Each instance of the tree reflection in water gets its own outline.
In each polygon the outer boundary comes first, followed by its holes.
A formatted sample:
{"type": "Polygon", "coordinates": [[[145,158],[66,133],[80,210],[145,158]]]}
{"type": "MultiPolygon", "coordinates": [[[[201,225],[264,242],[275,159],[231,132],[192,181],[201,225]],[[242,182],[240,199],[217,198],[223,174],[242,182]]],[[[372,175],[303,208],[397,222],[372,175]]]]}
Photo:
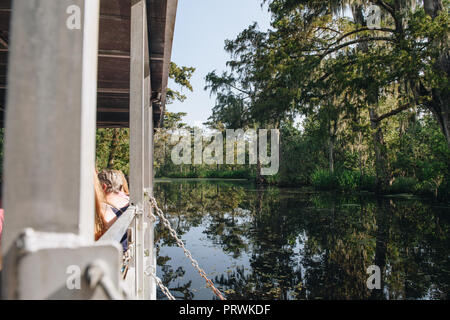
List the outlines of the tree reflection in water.
{"type": "MultiPolygon", "coordinates": [[[[228,299],[443,299],[449,298],[450,276],[450,229],[449,208],[417,200],[405,200],[386,197],[378,198],[368,195],[348,196],[313,192],[302,189],[258,188],[248,183],[226,181],[175,180],[156,183],[155,196],[181,237],[192,239],[186,245],[200,262],[211,264],[217,258],[217,265],[225,261],[210,255],[202,257],[208,249],[218,250],[221,256],[233,262],[230,266],[218,266],[218,274],[211,273],[214,282],[225,294],[228,299]],[[370,265],[378,265],[382,272],[382,290],[369,290],[365,284],[369,276],[366,271],[370,265]]],[[[171,256],[167,255],[168,248],[177,246],[166,230],[157,227],[158,272],[164,283],[181,299],[208,299],[214,297],[199,285],[198,277],[187,259],[181,260],[182,250],[170,251],[171,256]],[[174,251],[179,259],[173,260],[174,251]]]]}

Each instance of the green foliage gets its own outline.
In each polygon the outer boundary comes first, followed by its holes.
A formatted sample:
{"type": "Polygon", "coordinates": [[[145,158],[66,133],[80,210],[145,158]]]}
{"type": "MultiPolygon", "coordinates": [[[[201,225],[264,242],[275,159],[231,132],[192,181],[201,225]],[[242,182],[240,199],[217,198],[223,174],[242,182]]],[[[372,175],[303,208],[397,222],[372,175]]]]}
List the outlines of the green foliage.
{"type": "MultiPolygon", "coordinates": [[[[96,165],[99,170],[105,168],[121,170],[128,176],[129,170],[129,129],[115,128],[108,128],[106,129],[98,129],[96,135],[96,165]]],[[[182,122],[182,119],[187,113],[174,113],[165,111],[164,116],[164,128],[155,134],[154,152],[155,168],[158,170],[169,156],[166,146],[170,136],[169,131],[175,129],[185,128],[186,124],[182,122]]],[[[191,91],[193,90],[190,80],[196,68],[186,67],[180,67],[171,61],[169,76],[178,85],[191,91]]],[[[167,88],[167,103],[169,104],[175,100],[183,101],[187,98],[180,92],[167,88]]]]}
{"type": "Polygon", "coordinates": [[[390,188],[390,192],[393,193],[413,193],[416,191],[416,187],[418,183],[417,179],[410,177],[398,177],[393,183],[390,188]]]}
{"type": "MultiPolygon", "coordinates": [[[[192,67],[186,67],[184,66],[180,67],[171,61],[169,71],[169,78],[173,79],[175,83],[179,85],[181,88],[185,88],[192,92],[193,88],[190,82],[192,76],[196,69],[192,67]]],[[[175,99],[182,102],[186,100],[186,96],[180,91],[178,91],[168,88],[166,95],[168,104],[172,103],[175,99]]]]}
{"type": "Polygon", "coordinates": [[[241,170],[229,171],[208,171],[205,173],[205,177],[208,178],[212,178],[233,179],[249,179],[254,178],[250,170],[246,169],[239,169],[241,170]]]}
{"type": "Polygon", "coordinates": [[[327,158],[323,148],[323,140],[321,136],[313,125],[308,126],[308,130],[301,132],[298,128],[294,127],[292,123],[283,122],[280,130],[281,144],[280,167],[278,177],[279,183],[285,185],[309,185],[311,174],[318,167],[325,167],[327,164],[327,158]]]}
{"type": "Polygon", "coordinates": [[[395,6],[389,2],[381,8],[383,16],[381,27],[375,30],[367,27],[364,13],[369,3],[364,1],[266,0],[272,17],[272,29],[267,32],[260,32],[256,24],[250,25],[234,39],[225,41],[225,49],[231,57],[227,63],[228,69],[220,75],[214,71],[207,75],[205,89],[218,96],[209,125],[213,127],[236,127],[252,124],[263,126],[272,125],[281,130],[281,158],[279,175],[266,179],[269,184],[296,185],[312,184],[319,189],[334,189],[346,192],[361,190],[381,192],[413,192],[441,199],[445,197],[450,174],[450,137],[446,136],[444,119],[450,104],[449,100],[448,47],[449,24],[448,1],[437,12],[421,5],[412,10],[410,1],[396,1],[395,6]],[[302,123],[298,126],[292,121],[298,115],[302,115],[302,123]]]}
{"type": "Polygon", "coordinates": [[[166,174],[163,176],[159,174],[156,175],[157,178],[200,178],[198,172],[190,171],[186,171],[188,172],[170,172],[166,174]]]}
{"type": "Polygon", "coordinates": [[[360,190],[368,191],[373,192],[375,191],[376,179],[376,177],[372,175],[361,175],[360,190]]]}
{"type": "Polygon", "coordinates": [[[417,184],[414,187],[416,195],[417,194],[422,196],[431,197],[437,197],[437,192],[438,190],[436,185],[433,181],[427,180],[429,181],[422,181],[417,184]]]}
{"type": "Polygon", "coordinates": [[[253,173],[250,170],[246,169],[237,170],[233,171],[229,170],[207,170],[197,169],[194,171],[190,171],[176,172],[172,171],[165,174],[158,173],[156,177],[162,178],[160,177],[171,178],[201,178],[230,179],[253,179],[254,177],[253,173]]]}
{"type": "Polygon", "coordinates": [[[438,189],[438,200],[450,202],[450,180],[447,180],[440,185],[438,189]]]}
{"type": "Polygon", "coordinates": [[[163,123],[164,128],[170,130],[177,129],[186,128],[187,124],[182,122],[182,118],[186,116],[188,114],[184,112],[175,113],[167,111],[164,114],[164,119],[163,123]]]}
{"type": "Polygon", "coordinates": [[[360,173],[355,171],[352,171],[344,170],[340,172],[339,172],[335,175],[339,189],[344,192],[349,192],[358,190],[360,187],[360,173]]]}
{"type": "MultiPolygon", "coordinates": [[[[410,10],[408,1],[398,2],[399,10],[390,11],[388,6],[383,8],[383,21],[380,30],[368,30],[363,17],[367,2],[355,1],[335,1],[323,2],[312,0],[266,0],[273,18],[271,31],[263,32],[254,24],[245,29],[234,40],[225,40],[225,51],[230,54],[227,70],[221,73],[213,71],[206,76],[206,89],[217,98],[208,126],[218,129],[279,128],[281,133],[280,169],[278,174],[264,179],[267,184],[294,185],[312,185],[319,190],[360,191],[378,191],[379,186],[392,193],[406,192],[447,200],[450,177],[450,149],[439,112],[448,110],[448,73],[440,67],[447,64],[449,18],[447,10],[431,14],[420,5],[416,11],[410,10]],[[352,17],[343,17],[341,10],[345,4],[350,4],[352,17]],[[301,115],[301,124],[293,122],[301,115]]],[[[171,146],[169,142],[172,129],[181,128],[191,129],[182,120],[184,113],[169,113],[165,114],[165,127],[155,135],[155,169],[157,176],[172,177],[254,178],[257,174],[254,167],[222,166],[175,166],[170,159],[171,146]]],[[[195,69],[170,65],[170,76],[178,85],[192,91],[189,81],[195,69]]],[[[98,162],[100,166],[111,165],[108,159],[113,139],[106,133],[98,144],[98,162]]],[[[182,101],[186,98],[181,92],[168,90],[168,100],[178,99],[182,101]]],[[[115,160],[112,165],[123,167],[127,161],[115,160]]],[[[126,159],[126,153],[120,148],[119,154],[126,159]]]]}
{"type": "Polygon", "coordinates": [[[335,174],[332,173],[328,170],[319,169],[312,174],[311,179],[312,184],[316,189],[321,190],[334,190],[337,186],[337,180],[335,174]]]}
{"type": "Polygon", "coordinates": [[[97,129],[96,138],[96,166],[98,170],[105,168],[114,169],[123,171],[125,175],[129,175],[129,129],[111,128],[104,129],[97,129]]]}
{"type": "Polygon", "coordinates": [[[375,177],[370,175],[361,175],[361,173],[357,171],[344,170],[340,170],[332,173],[328,170],[319,169],[312,173],[311,177],[312,185],[318,190],[338,190],[345,193],[349,192],[360,191],[373,191],[375,187],[375,177]]]}

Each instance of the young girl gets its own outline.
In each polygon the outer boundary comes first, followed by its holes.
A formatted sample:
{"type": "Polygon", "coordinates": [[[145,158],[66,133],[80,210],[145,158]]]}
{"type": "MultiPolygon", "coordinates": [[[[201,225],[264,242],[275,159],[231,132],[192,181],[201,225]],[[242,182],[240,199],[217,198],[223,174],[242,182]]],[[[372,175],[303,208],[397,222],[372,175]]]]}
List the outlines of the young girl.
{"type": "Polygon", "coordinates": [[[117,217],[114,213],[109,206],[106,205],[105,196],[101,185],[98,178],[97,173],[94,176],[95,203],[95,240],[97,241],[109,228],[117,219],[117,217]]]}
{"type": "MultiPolygon", "coordinates": [[[[104,170],[99,173],[98,177],[103,191],[105,196],[105,201],[110,210],[115,214],[116,218],[112,220],[111,219],[112,223],[124,213],[128,208],[130,204],[128,195],[126,194],[124,188],[125,184],[127,188],[126,180],[124,176],[120,171],[114,170],[104,170]]],[[[121,241],[125,252],[128,246],[127,239],[127,235],[125,233],[121,241]]]]}

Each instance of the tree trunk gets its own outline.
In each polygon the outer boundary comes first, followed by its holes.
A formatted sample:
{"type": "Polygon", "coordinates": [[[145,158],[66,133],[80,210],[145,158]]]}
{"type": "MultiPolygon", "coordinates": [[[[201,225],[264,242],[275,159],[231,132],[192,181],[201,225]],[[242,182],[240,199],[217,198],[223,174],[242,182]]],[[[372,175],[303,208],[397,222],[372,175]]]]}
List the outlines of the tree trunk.
{"type": "Polygon", "coordinates": [[[330,172],[333,173],[334,171],[334,149],[336,137],[338,120],[334,120],[334,122],[332,125],[332,121],[330,118],[329,123],[329,129],[328,127],[329,135],[329,162],[330,172]]]}
{"type": "Polygon", "coordinates": [[[424,0],[424,7],[425,13],[433,18],[434,18],[438,15],[439,11],[443,10],[443,4],[442,0],[424,0]]]}
{"type": "Polygon", "coordinates": [[[429,108],[431,110],[439,125],[441,130],[445,137],[449,148],[450,148],[450,98],[448,93],[436,92],[438,90],[433,90],[433,101],[430,103],[429,108]]]}
{"type": "Polygon", "coordinates": [[[261,174],[261,163],[259,158],[258,156],[257,165],[257,184],[263,184],[264,181],[263,178],[261,174]]]}
{"type": "Polygon", "coordinates": [[[119,143],[120,129],[116,128],[113,129],[113,134],[110,147],[110,152],[109,154],[107,167],[110,169],[112,169],[114,165],[114,161],[116,157],[118,151],[119,143]]]}
{"type": "Polygon", "coordinates": [[[333,173],[334,171],[334,142],[332,137],[330,137],[329,142],[329,162],[330,172],[333,173]]]}
{"type": "MultiPolygon", "coordinates": [[[[450,149],[450,88],[445,88],[439,89],[435,88],[431,90],[431,100],[428,104],[429,109],[430,109],[438,122],[450,149]]],[[[445,35],[444,38],[436,40],[436,44],[443,48],[439,58],[434,66],[436,72],[442,74],[448,78],[450,77],[450,57],[448,41],[448,35],[445,35]]],[[[437,17],[444,8],[442,0],[424,0],[424,7],[425,13],[433,19],[437,17]]],[[[421,88],[421,92],[428,93],[424,88],[421,88]]]]}
{"type": "Polygon", "coordinates": [[[384,140],[382,129],[379,127],[379,122],[375,120],[379,117],[378,116],[375,109],[372,107],[369,111],[370,115],[371,127],[373,131],[373,135],[375,156],[376,180],[376,193],[383,194],[381,193],[386,193],[389,183],[389,172],[387,159],[386,154],[386,146],[384,140]]]}
{"type": "MultiPolygon", "coordinates": [[[[362,146],[363,136],[361,130],[358,134],[358,161],[359,165],[360,177],[359,181],[360,187],[362,186],[363,178],[365,174],[364,170],[363,159],[363,153],[362,146]]],[[[359,120],[358,121],[359,123],[359,120]]]]}

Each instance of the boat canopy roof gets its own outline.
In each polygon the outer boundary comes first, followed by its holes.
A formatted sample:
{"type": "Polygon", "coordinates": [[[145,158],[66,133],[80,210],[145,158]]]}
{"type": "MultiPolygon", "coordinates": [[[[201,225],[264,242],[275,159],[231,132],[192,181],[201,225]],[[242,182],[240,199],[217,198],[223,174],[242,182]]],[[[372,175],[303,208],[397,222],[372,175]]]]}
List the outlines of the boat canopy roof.
{"type": "MultiPolygon", "coordinates": [[[[131,7],[133,0],[100,0],[100,16],[98,62],[97,101],[97,126],[105,128],[122,127],[129,127],[130,63],[131,21],[131,7]]],[[[146,0],[147,8],[147,20],[149,51],[149,59],[151,82],[151,101],[153,109],[154,128],[161,127],[165,105],[166,95],[177,6],[177,0],[146,0]]],[[[7,88],[7,65],[9,42],[9,27],[12,10],[12,0],[0,0],[0,123],[3,128],[7,88]]]]}

